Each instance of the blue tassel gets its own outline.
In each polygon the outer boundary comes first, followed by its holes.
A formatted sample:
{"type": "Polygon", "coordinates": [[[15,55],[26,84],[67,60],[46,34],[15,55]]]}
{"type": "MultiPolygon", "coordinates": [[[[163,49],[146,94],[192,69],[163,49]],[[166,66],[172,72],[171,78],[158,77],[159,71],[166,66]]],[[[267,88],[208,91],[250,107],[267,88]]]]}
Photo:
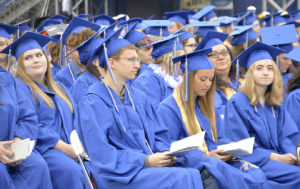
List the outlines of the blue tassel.
{"type": "Polygon", "coordinates": [[[185,101],[189,100],[188,99],[188,94],[189,96],[188,91],[189,88],[188,83],[188,66],[187,61],[187,57],[186,55],[185,64],[185,101]]]}
{"type": "Polygon", "coordinates": [[[108,69],[113,81],[116,86],[117,84],[117,82],[114,76],[109,63],[107,51],[106,44],[105,43],[103,44],[104,50],[104,54],[107,66],[108,69]]]}
{"type": "Polygon", "coordinates": [[[8,60],[7,65],[8,63],[8,67],[7,71],[9,72],[11,67],[11,49],[9,49],[8,60]]]}

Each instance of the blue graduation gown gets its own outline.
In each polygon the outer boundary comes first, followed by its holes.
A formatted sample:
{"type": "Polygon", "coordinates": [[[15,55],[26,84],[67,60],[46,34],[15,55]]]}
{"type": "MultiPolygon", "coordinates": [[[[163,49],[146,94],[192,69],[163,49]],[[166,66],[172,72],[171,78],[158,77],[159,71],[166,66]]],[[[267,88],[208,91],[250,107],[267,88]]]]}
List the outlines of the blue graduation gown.
{"type": "Polygon", "coordinates": [[[145,95],[138,90],[128,86],[136,111],[132,106],[129,95],[125,91],[124,105],[119,99],[116,93],[110,89],[111,93],[114,98],[118,109],[116,109],[109,93],[105,85],[100,82],[95,82],[89,89],[86,95],[78,105],[79,108],[80,130],[79,134],[91,161],[85,163],[94,178],[98,187],[113,189],[113,188],[144,189],[162,188],[183,189],[202,188],[200,173],[197,169],[177,167],[144,167],[144,163],[146,155],[150,155],[152,150],[153,153],[165,151],[169,149],[167,130],[157,125],[161,124],[156,112],[145,95]],[[146,145],[145,138],[149,142],[149,147],[146,145]]]}
{"type": "Polygon", "coordinates": [[[85,94],[90,86],[95,82],[99,81],[99,79],[87,71],[84,71],[79,77],[76,81],[72,86],[70,89],[71,93],[76,104],[80,103],[79,102],[85,94]]]}
{"type": "MultiPolygon", "coordinates": [[[[227,97],[224,93],[223,91],[218,88],[216,89],[215,98],[215,107],[217,115],[221,117],[222,118],[224,117],[225,109],[226,106],[228,102],[228,98],[227,97]]],[[[230,81],[231,79],[232,83],[228,83],[226,82],[227,87],[229,87],[235,91],[237,91],[240,84],[240,82],[238,86],[237,85],[236,80],[232,77],[230,75],[230,81]]]]}
{"type": "MultiPolygon", "coordinates": [[[[243,162],[233,162],[232,166],[216,158],[206,157],[202,158],[203,163],[210,172],[214,175],[218,182],[220,188],[267,188],[266,183],[266,179],[262,171],[256,168],[252,168],[244,172],[240,170],[240,168],[243,162]],[[224,175],[220,176],[217,175],[224,175]]],[[[184,138],[189,136],[189,134],[184,123],[181,115],[180,110],[172,94],[158,106],[158,113],[165,124],[168,128],[171,140],[176,141],[184,138]]],[[[205,137],[205,141],[207,145],[209,151],[217,149],[217,145],[214,141],[212,135],[210,127],[210,123],[208,119],[204,116],[197,102],[195,112],[200,125],[202,130],[206,132],[205,137]]],[[[222,144],[230,142],[224,136],[224,132],[221,127],[217,127],[218,133],[218,143],[222,144]]],[[[216,121],[219,123],[220,119],[216,121]]],[[[193,151],[199,151],[198,149],[193,151]]]]}
{"type": "Polygon", "coordinates": [[[149,99],[154,106],[156,108],[162,100],[163,100],[173,92],[173,89],[170,88],[164,80],[163,78],[158,75],[151,69],[146,69],[132,82],[131,86],[141,90],[146,95],[150,98],[149,99]]]}
{"type": "MultiPolygon", "coordinates": [[[[17,85],[23,92],[27,97],[35,108],[36,113],[37,113],[39,129],[37,137],[36,149],[37,149],[46,161],[48,165],[53,186],[53,188],[84,188],[86,182],[83,173],[79,164],[68,156],[62,152],[53,148],[57,143],[60,139],[66,143],[70,144],[69,138],[71,131],[78,127],[74,117],[76,114],[76,106],[74,105],[74,114],[70,111],[68,104],[64,101],[56,94],[37,83],[38,87],[52,99],[55,105],[55,108],[50,108],[43,100],[38,94],[37,97],[38,106],[29,88],[20,78],[16,78],[17,85]]],[[[70,94],[67,88],[60,84],[61,88],[64,90],[71,101],[73,105],[74,104],[70,94]]]]}
{"type": "Polygon", "coordinates": [[[54,76],[54,80],[59,82],[66,86],[69,90],[71,87],[75,82],[81,73],[82,72],[80,68],[72,61],[70,61],[54,76]]]}
{"type": "MultiPolygon", "coordinates": [[[[37,118],[35,112],[28,105],[28,101],[22,94],[17,92],[15,82],[11,74],[4,70],[5,69],[0,68],[0,101],[3,105],[0,105],[0,120],[1,124],[0,141],[4,141],[13,140],[14,136],[17,136],[21,138],[29,138],[34,139],[34,137],[30,137],[34,131],[37,124],[37,118]]],[[[13,184],[17,188],[31,189],[46,188],[52,188],[48,167],[45,161],[40,154],[33,150],[30,156],[19,165],[14,167],[4,165],[0,162],[0,188],[14,188],[13,184]]]]}
{"type": "MultiPolygon", "coordinates": [[[[286,108],[289,113],[291,117],[294,121],[297,126],[299,131],[300,131],[300,118],[299,114],[300,104],[300,89],[298,88],[289,93],[289,94],[285,103],[286,108]]],[[[297,145],[300,141],[296,141],[297,143],[297,145]]]]}
{"type": "Polygon", "coordinates": [[[292,77],[293,74],[291,73],[283,73],[282,76],[284,84],[284,88],[287,89],[288,80],[292,77]]]}
{"type": "Polygon", "coordinates": [[[292,165],[290,165],[268,159],[272,151],[280,154],[291,153],[295,155],[295,146],[290,139],[300,133],[286,110],[283,106],[273,107],[273,112],[271,107],[266,104],[264,108],[259,104],[256,106],[257,112],[255,109],[250,103],[247,97],[241,92],[237,92],[231,99],[229,102],[225,112],[224,123],[226,126],[226,136],[236,141],[250,137],[255,137],[255,141],[253,153],[250,155],[240,157],[260,167],[264,172],[268,179],[268,182],[272,188],[298,188],[300,183],[300,167],[292,165]]]}
{"type": "Polygon", "coordinates": [[[61,67],[53,63],[52,62],[53,67],[51,68],[52,76],[54,77],[61,69],[61,67]]]}

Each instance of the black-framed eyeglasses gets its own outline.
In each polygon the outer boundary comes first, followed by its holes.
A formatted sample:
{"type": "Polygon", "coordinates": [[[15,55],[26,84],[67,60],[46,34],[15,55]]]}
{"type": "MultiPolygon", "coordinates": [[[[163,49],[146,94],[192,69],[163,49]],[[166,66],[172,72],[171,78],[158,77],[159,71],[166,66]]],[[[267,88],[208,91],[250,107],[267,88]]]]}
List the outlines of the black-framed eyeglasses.
{"type": "Polygon", "coordinates": [[[220,55],[225,56],[229,54],[230,53],[226,50],[224,50],[220,52],[213,52],[209,54],[208,53],[208,57],[218,58],[220,55]]]}
{"type": "Polygon", "coordinates": [[[116,56],[112,58],[123,59],[124,59],[133,64],[136,63],[134,62],[140,63],[141,61],[139,57],[135,57],[127,58],[119,57],[116,56]]]}

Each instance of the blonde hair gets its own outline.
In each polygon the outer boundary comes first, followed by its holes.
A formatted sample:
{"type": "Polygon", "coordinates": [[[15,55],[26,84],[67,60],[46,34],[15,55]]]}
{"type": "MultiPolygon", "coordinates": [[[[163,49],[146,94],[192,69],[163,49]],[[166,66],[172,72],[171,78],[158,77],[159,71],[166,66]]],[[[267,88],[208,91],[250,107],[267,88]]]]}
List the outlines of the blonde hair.
{"type": "MultiPolygon", "coordinates": [[[[16,77],[20,77],[24,83],[26,83],[30,88],[32,92],[34,98],[38,106],[39,106],[37,98],[37,93],[51,109],[55,107],[55,105],[51,98],[41,90],[31,78],[26,74],[24,64],[24,54],[23,52],[18,59],[18,65],[16,73],[16,77]]],[[[46,57],[47,63],[47,70],[45,74],[45,81],[50,90],[60,97],[64,101],[67,103],[72,113],[73,113],[73,107],[71,102],[65,92],[63,88],[60,86],[53,80],[50,65],[50,63],[46,54],[44,51],[42,51],[44,56],[46,57]]]]}
{"type": "MultiPolygon", "coordinates": [[[[266,99],[266,103],[270,106],[280,106],[281,101],[283,98],[284,93],[284,89],[283,80],[280,72],[273,60],[272,61],[272,65],[274,73],[274,79],[272,83],[268,87],[265,95],[266,99]]],[[[259,102],[259,98],[255,88],[255,82],[253,73],[255,68],[255,64],[252,64],[246,73],[244,82],[241,85],[239,90],[247,96],[250,102],[251,106],[256,106],[259,102]]]]}
{"type": "MultiPolygon", "coordinates": [[[[163,70],[167,73],[171,75],[173,75],[174,71],[174,64],[172,60],[175,57],[173,51],[168,53],[167,53],[155,59],[155,63],[158,64],[162,63],[163,70]]],[[[177,50],[176,52],[176,56],[180,56],[184,54],[184,51],[182,50],[177,50]]]]}
{"type": "MultiPolygon", "coordinates": [[[[214,105],[216,85],[216,77],[214,76],[211,87],[205,95],[205,96],[198,96],[195,103],[195,89],[194,90],[195,82],[195,75],[197,72],[197,70],[193,71],[190,71],[188,77],[188,91],[189,97],[187,101],[183,101],[186,108],[186,111],[190,126],[191,133],[189,134],[192,135],[200,132],[200,128],[198,128],[197,120],[195,114],[195,104],[199,103],[200,108],[204,116],[209,119],[210,123],[211,130],[214,137],[214,140],[217,144],[217,136],[216,121],[215,116],[214,105]]],[[[181,90],[184,98],[185,96],[185,77],[182,78],[184,78],[182,82],[179,86],[179,90],[181,90]]]]}

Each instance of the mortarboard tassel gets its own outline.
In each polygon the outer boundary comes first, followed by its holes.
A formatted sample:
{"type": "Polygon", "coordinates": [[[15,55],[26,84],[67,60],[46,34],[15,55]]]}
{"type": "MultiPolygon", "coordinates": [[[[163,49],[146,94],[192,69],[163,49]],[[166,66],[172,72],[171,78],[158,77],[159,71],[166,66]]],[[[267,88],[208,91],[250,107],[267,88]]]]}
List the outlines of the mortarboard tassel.
{"type": "Polygon", "coordinates": [[[60,64],[60,66],[61,68],[64,64],[64,57],[63,54],[64,56],[63,50],[64,52],[63,45],[62,34],[60,37],[60,62],[59,60],[60,64]]]}
{"type": "Polygon", "coordinates": [[[161,26],[160,28],[160,41],[162,38],[162,34],[163,30],[161,26]]]}
{"type": "MultiPolygon", "coordinates": [[[[176,48],[177,50],[177,44],[175,39],[173,51],[174,57],[178,56],[177,55],[176,48]]],[[[174,71],[173,75],[176,76],[177,76],[177,64],[173,64],[174,66],[174,71]]]]}
{"type": "Polygon", "coordinates": [[[8,68],[7,71],[10,72],[11,64],[11,49],[9,49],[8,59],[7,66],[8,64],[8,68]]]}
{"type": "Polygon", "coordinates": [[[107,66],[108,69],[113,81],[116,86],[117,84],[117,82],[114,76],[109,63],[108,58],[107,50],[105,42],[104,44],[103,42],[104,54],[107,66]]]}
{"type": "Polygon", "coordinates": [[[245,51],[248,47],[248,40],[249,36],[248,35],[248,30],[246,33],[246,38],[245,47],[245,51]]]}
{"type": "Polygon", "coordinates": [[[188,99],[188,94],[189,96],[188,91],[189,87],[188,86],[188,66],[187,61],[187,57],[186,55],[185,64],[185,101],[189,100],[188,99]]]}
{"type": "Polygon", "coordinates": [[[237,59],[236,68],[236,89],[238,89],[239,85],[239,59],[237,59]]]}

